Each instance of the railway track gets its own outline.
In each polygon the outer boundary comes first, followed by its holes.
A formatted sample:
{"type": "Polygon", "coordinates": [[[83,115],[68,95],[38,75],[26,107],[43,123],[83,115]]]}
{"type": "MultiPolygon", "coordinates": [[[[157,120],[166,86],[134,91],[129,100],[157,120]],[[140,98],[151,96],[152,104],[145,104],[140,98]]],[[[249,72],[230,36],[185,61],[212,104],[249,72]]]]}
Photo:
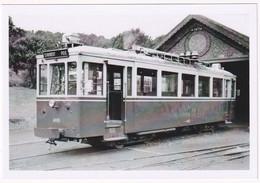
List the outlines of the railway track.
{"type": "Polygon", "coordinates": [[[58,146],[54,146],[49,151],[49,146],[42,142],[22,143],[10,145],[9,156],[9,164],[10,170],[91,170],[124,170],[128,171],[135,170],[201,170],[214,169],[214,165],[221,165],[228,162],[249,161],[249,143],[241,143],[247,141],[240,134],[248,134],[242,129],[237,128],[235,129],[224,130],[212,133],[178,135],[170,138],[158,138],[146,144],[129,145],[120,150],[114,149],[108,149],[102,150],[96,149],[88,145],[74,142],[67,143],[59,141],[58,146]],[[234,144],[237,133],[240,138],[237,144],[234,144]],[[222,141],[226,138],[226,134],[230,137],[228,140],[222,141]],[[214,141],[218,143],[211,143],[214,141]],[[224,145],[219,145],[221,143],[224,145]]]}
{"type": "Polygon", "coordinates": [[[148,153],[142,152],[142,153],[133,147],[126,147],[119,151],[115,149],[103,150],[98,150],[91,147],[83,148],[81,149],[69,150],[53,153],[14,159],[10,159],[10,167],[15,170],[23,169],[32,170],[101,170],[99,169],[108,170],[154,170],[163,168],[174,170],[188,170],[207,169],[207,167],[218,163],[222,163],[226,161],[231,161],[250,156],[249,155],[249,143],[242,143],[236,144],[208,148],[196,149],[188,151],[175,152],[162,154],[154,153],[148,153]],[[123,155],[134,152],[140,156],[134,155],[129,157],[123,155]],[[121,154],[120,158],[111,158],[117,156],[121,154]],[[103,158],[105,154],[106,158],[103,158]]]}
{"type": "Polygon", "coordinates": [[[230,161],[249,156],[249,144],[247,143],[242,143],[240,144],[235,144],[226,146],[222,146],[210,148],[191,150],[192,151],[177,152],[171,153],[155,156],[147,157],[150,158],[155,158],[166,157],[166,160],[154,163],[149,163],[141,166],[137,166],[124,169],[127,170],[147,169],[154,168],[169,165],[169,167],[175,166],[175,168],[178,167],[178,170],[194,170],[209,166],[213,164],[225,162],[223,161],[230,161]]]}

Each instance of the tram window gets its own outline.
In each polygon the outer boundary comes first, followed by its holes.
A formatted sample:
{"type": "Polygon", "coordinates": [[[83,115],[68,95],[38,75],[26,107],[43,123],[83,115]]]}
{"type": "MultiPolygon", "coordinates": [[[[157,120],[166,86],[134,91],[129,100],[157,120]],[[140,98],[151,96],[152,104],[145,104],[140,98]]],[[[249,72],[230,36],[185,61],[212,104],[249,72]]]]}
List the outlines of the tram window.
{"type": "Polygon", "coordinates": [[[101,96],[103,93],[103,64],[89,63],[83,63],[83,83],[82,81],[83,87],[82,85],[83,91],[83,95],[96,95],[101,96]]]}
{"type": "Polygon", "coordinates": [[[127,67],[127,95],[130,96],[132,95],[132,67],[127,67]]]}
{"type": "Polygon", "coordinates": [[[236,81],[232,80],[231,93],[231,97],[235,97],[235,82],[236,81]]]}
{"type": "Polygon", "coordinates": [[[207,77],[199,76],[199,87],[198,89],[199,97],[209,97],[209,79],[211,78],[207,77]]]}
{"type": "Polygon", "coordinates": [[[165,72],[163,70],[162,75],[162,96],[177,96],[178,79],[178,75],[177,73],[165,72]]]}
{"type": "Polygon", "coordinates": [[[195,77],[196,76],[192,75],[183,74],[182,76],[183,88],[182,92],[182,96],[194,96],[194,92],[195,82],[194,83],[195,79],[195,77]]]}
{"type": "Polygon", "coordinates": [[[231,84],[230,80],[225,80],[225,97],[230,97],[231,95],[230,96],[231,88],[230,84],[231,84]]]}
{"type": "Polygon", "coordinates": [[[140,96],[156,96],[157,94],[157,72],[156,70],[152,70],[139,68],[137,70],[137,95],[140,96]]]}
{"type": "Polygon", "coordinates": [[[38,79],[40,79],[39,94],[42,95],[46,95],[47,93],[47,64],[43,64],[39,66],[39,68],[40,74],[39,72],[40,78],[38,79]]]}
{"type": "Polygon", "coordinates": [[[71,62],[69,63],[68,64],[68,95],[76,95],[77,85],[77,63],[75,62],[71,62]]]}
{"type": "Polygon", "coordinates": [[[222,82],[224,80],[217,78],[213,78],[213,97],[222,97],[222,87],[223,89],[222,82]]]}
{"type": "Polygon", "coordinates": [[[61,95],[65,94],[65,65],[64,63],[60,63],[58,64],[51,64],[51,77],[52,75],[51,83],[50,94],[55,95],[61,95]]]}

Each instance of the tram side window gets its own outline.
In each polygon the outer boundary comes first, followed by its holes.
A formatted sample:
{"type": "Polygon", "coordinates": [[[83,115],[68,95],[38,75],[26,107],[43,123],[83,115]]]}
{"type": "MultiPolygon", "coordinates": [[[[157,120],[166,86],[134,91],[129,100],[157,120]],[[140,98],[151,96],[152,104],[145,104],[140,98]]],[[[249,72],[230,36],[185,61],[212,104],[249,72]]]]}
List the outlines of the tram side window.
{"type": "Polygon", "coordinates": [[[162,96],[177,96],[178,79],[178,75],[177,73],[165,72],[163,70],[162,75],[162,96]]]}
{"type": "Polygon", "coordinates": [[[137,95],[140,96],[156,96],[157,94],[157,72],[156,70],[152,70],[139,68],[137,70],[137,95]]]}
{"type": "Polygon", "coordinates": [[[65,65],[64,63],[60,63],[58,64],[51,64],[51,82],[50,94],[55,95],[64,95],[65,93],[65,65]]]}
{"type": "Polygon", "coordinates": [[[40,79],[39,94],[42,95],[47,95],[47,64],[43,64],[39,66],[39,68],[40,74],[39,72],[40,78],[38,79],[40,79]]]}
{"type": "Polygon", "coordinates": [[[132,95],[132,67],[127,67],[127,95],[130,96],[132,95]]]}
{"type": "Polygon", "coordinates": [[[209,84],[210,78],[208,77],[199,76],[199,90],[198,88],[199,97],[209,97],[209,84]]]}
{"type": "Polygon", "coordinates": [[[182,77],[183,87],[182,92],[182,96],[195,96],[194,93],[195,81],[194,83],[195,79],[195,77],[196,76],[192,75],[183,74],[182,77]]]}
{"type": "Polygon", "coordinates": [[[230,97],[231,95],[230,96],[231,88],[230,84],[231,84],[230,80],[225,80],[225,97],[230,97]]]}
{"type": "Polygon", "coordinates": [[[224,80],[217,78],[213,78],[213,97],[222,97],[222,87],[223,89],[222,82],[224,80]]]}
{"type": "Polygon", "coordinates": [[[71,62],[69,63],[68,64],[68,95],[76,95],[77,87],[77,63],[75,62],[71,62]]]}
{"type": "Polygon", "coordinates": [[[235,97],[235,82],[236,81],[232,80],[231,93],[231,97],[235,97]]]}
{"type": "Polygon", "coordinates": [[[82,81],[83,87],[82,85],[83,91],[83,95],[96,95],[100,96],[103,95],[103,64],[89,63],[83,63],[83,83],[82,81]]]}

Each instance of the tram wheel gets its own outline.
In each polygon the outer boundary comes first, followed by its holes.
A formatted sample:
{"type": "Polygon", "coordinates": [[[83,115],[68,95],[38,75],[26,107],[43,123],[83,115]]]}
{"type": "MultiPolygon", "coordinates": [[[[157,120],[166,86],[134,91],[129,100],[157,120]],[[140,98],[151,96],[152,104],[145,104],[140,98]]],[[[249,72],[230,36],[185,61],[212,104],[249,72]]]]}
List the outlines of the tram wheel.
{"type": "Polygon", "coordinates": [[[181,134],[182,133],[184,128],[182,127],[177,127],[175,131],[176,134],[181,134]]]}
{"type": "Polygon", "coordinates": [[[106,147],[106,146],[103,142],[102,143],[100,138],[99,138],[90,138],[89,140],[88,138],[88,143],[93,147],[97,149],[105,149],[106,147]]]}
{"type": "Polygon", "coordinates": [[[196,125],[192,127],[192,131],[195,133],[200,134],[202,132],[203,128],[203,126],[201,125],[196,125]]]}
{"type": "Polygon", "coordinates": [[[124,142],[122,142],[118,141],[120,142],[115,142],[113,145],[114,148],[118,149],[122,149],[124,146],[124,142]]]}

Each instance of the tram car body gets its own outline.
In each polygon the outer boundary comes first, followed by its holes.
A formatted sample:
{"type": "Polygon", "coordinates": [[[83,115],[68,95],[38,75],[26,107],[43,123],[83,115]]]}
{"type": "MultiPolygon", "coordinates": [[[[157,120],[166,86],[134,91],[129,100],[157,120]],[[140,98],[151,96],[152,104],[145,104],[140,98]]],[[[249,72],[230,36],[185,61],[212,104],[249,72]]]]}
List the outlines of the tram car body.
{"type": "Polygon", "coordinates": [[[85,142],[94,146],[97,143],[107,143],[120,144],[150,134],[169,131],[188,126],[198,126],[208,124],[214,125],[226,121],[232,121],[234,114],[236,76],[224,70],[219,65],[205,66],[197,60],[180,57],[176,55],[135,46],[133,50],[126,51],[83,46],[78,47],[54,50],[45,52],[37,57],[37,125],[34,130],[35,136],[49,139],[49,144],[61,140],[75,140],[85,142]]]}

